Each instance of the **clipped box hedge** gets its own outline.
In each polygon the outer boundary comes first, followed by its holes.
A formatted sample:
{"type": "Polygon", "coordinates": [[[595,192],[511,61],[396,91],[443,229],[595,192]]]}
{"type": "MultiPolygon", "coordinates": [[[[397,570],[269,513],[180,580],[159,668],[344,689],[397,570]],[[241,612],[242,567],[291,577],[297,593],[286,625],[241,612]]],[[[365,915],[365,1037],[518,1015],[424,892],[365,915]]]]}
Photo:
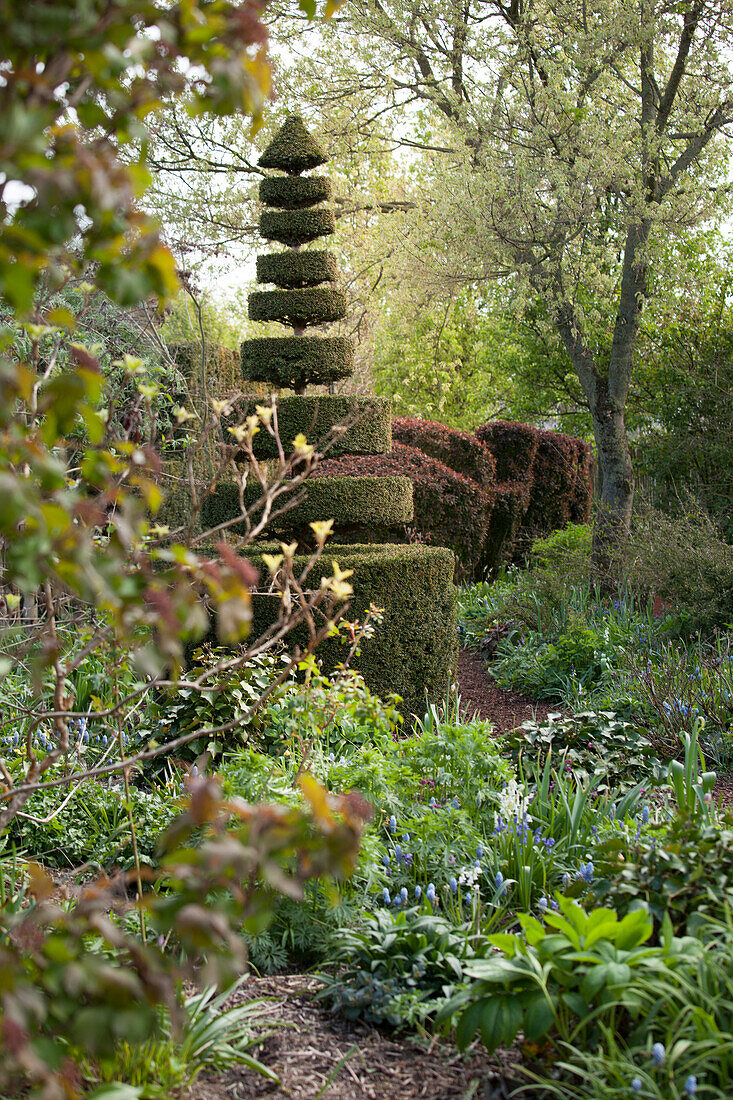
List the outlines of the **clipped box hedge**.
{"type": "MultiPolygon", "coordinates": [[[[286,455],[291,453],[293,440],[300,432],[318,449],[334,426],[353,419],[351,426],[330,447],[328,455],[385,453],[390,450],[392,445],[390,401],[382,398],[329,395],[312,395],[277,399],[278,430],[286,455]]],[[[263,427],[253,438],[255,457],[263,459],[277,458],[278,454],[276,443],[272,436],[263,427]]],[[[241,420],[254,413],[258,404],[270,404],[252,399],[241,414],[241,420]]]]}
{"type": "Polygon", "coordinates": [[[496,459],[496,477],[499,482],[510,482],[531,477],[532,467],[539,443],[539,431],[528,424],[498,420],[481,425],[476,431],[476,437],[486,445],[496,459]]]}
{"type": "Polygon", "coordinates": [[[258,162],[260,166],[284,171],[292,175],[317,167],[329,160],[324,151],[308,131],[301,117],[295,114],[287,117],[283,125],[277,132],[260,157],[258,162]]]}
{"type": "Polygon", "coordinates": [[[321,461],[313,474],[313,480],[339,475],[407,476],[413,484],[414,504],[414,518],[412,525],[423,540],[433,545],[448,547],[455,553],[459,566],[459,577],[474,577],[481,560],[493,502],[493,493],[418,450],[396,442],[390,453],[382,455],[348,456],[321,461]]]}
{"type": "Polygon", "coordinates": [[[258,256],[256,262],[257,281],[261,283],[271,283],[283,288],[312,287],[324,282],[335,282],[338,274],[335,256],[331,252],[321,251],[311,251],[299,252],[289,251],[283,253],[263,254],[258,256]]]}
{"type": "MultiPolygon", "coordinates": [[[[372,638],[362,641],[359,654],[352,663],[363,675],[371,691],[383,696],[394,691],[404,698],[401,710],[407,721],[412,714],[422,717],[425,711],[425,692],[432,703],[442,700],[455,673],[457,655],[456,592],[453,582],[454,560],[451,550],[417,544],[359,545],[328,545],[308,578],[314,589],[323,577],[332,573],[335,559],[341,568],[355,570],[349,580],[355,592],[346,619],[363,619],[371,603],[384,609],[384,619],[372,638]]],[[[254,620],[252,637],[256,637],[275,620],[279,606],[278,596],[256,595],[253,601],[254,620]]],[[[325,640],[316,652],[327,670],[344,660],[347,650],[335,640],[325,640]]],[[[259,553],[251,546],[245,553],[266,580],[268,572],[259,553]]],[[[305,630],[293,632],[289,639],[305,644],[305,630]]],[[[295,557],[296,575],[304,566],[306,559],[295,557]]],[[[263,547],[263,552],[277,552],[277,546],[263,547]]]]}
{"type": "Polygon", "coordinates": [[[343,317],[347,311],[347,299],[344,292],[334,287],[310,287],[303,289],[257,291],[250,294],[248,308],[250,320],[264,322],[275,321],[296,326],[308,326],[335,321],[343,317]]]}
{"type": "Polygon", "coordinates": [[[323,337],[292,336],[256,338],[244,341],[241,346],[241,362],[243,377],[248,380],[267,382],[279,388],[285,387],[295,389],[308,383],[325,385],[348,376],[353,371],[354,349],[351,339],[341,337],[323,337]]]}
{"type": "MultiPolygon", "coordinates": [[[[409,478],[402,476],[337,476],[326,479],[310,478],[293,493],[298,502],[294,507],[269,521],[268,532],[301,535],[307,544],[312,536],[308,526],[311,521],[333,519],[336,528],[363,525],[376,529],[401,529],[413,519],[413,490],[409,478]]],[[[240,514],[239,492],[235,483],[217,483],[214,493],[206,498],[200,510],[203,529],[216,527],[240,514]]],[[[245,501],[248,508],[253,507],[261,495],[259,484],[247,485],[245,501]]],[[[233,533],[241,533],[245,528],[237,524],[231,527],[233,533]]],[[[285,503],[285,498],[280,498],[280,504],[285,503]]]]}
{"type": "Polygon", "coordinates": [[[263,179],[259,186],[259,198],[267,206],[288,209],[303,209],[324,202],[331,201],[333,193],[331,180],[327,177],[315,176],[313,177],[271,177],[263,179]]]}
{"type": "Polygon", "coordinates": [[[303,244],[335,232],[335,215],[332,208],[316,208],[300,210],[286,210],[262,211],[259,222],[260,232],[263,238],[276,241],[289,246],[303,244]]]}

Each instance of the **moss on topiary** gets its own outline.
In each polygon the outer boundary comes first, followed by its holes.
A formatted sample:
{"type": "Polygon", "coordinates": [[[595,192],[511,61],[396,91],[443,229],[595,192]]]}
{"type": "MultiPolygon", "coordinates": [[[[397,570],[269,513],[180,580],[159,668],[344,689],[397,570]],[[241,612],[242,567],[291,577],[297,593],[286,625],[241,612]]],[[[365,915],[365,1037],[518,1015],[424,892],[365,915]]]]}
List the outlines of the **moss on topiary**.
{"type": "MultiPolygon", "coordinates": [[[[328,451],[329,456],[348,454],[377,454],[389,451],[392,446],[390,401],[382,398],[329,395],[305,396],[281,398],[277,401],[278,430],[286,454],[290,453],[294,437],[301,433],[319,450],[332,428],[347,421],[354,422],[333,444],[328,451]]],[[[254,436],[254,452],[259,459],[274,458],[278,456],[277,446],[272,436],[263,428],[254,436]]],[[[257,405],[269,404],[269,401],[253,400],[242,410],[240,420],[254,413],[257,405]]]]}
{"type": "Polygon", "coordinates": [[[256,264],[257,278],[259,283],[273,283],[282,288],[311,287],[324,282],[335,282],[337,278],[337,265],[335,257],[332,253],[323,251],[309,251],[299,252],[290,251],[282,253],[264,254],[257,257],[256,264]]]}
{"type": "MultiPolygon", "coordinates": [[[[364,676],[370,690],[383,696],[393,691],[404,697],[401,709],[408,723],[411,714],[423,716],[426,697],[436,703],[443,699],[455,672],[457,655],[456,592],[453,582],[454,560],[450,550],[417,544],[361,545],[326,545],[325,551],[309,575],[308,583],[314,590],[319,586],[321,578],[332,574],[335,559],[341,568],[355,570],[349,580],[355,592],[346,619],[363,619],[371,604],[384,609],[384,618],[372,638],[361,642],[359,655],[351,662],[364,676]]],[[[278,617],[279,597],[261,594],[253,598],[253,638],[257,636],[278,617]]],[[[318,647],[317,654],[328,671],[345,658],[345,648],[336,640],[327,640],[318,647]]],[[[279,553],[279,547],[273,545],[247,549],[246,555],[267,579],[268,571],[261,557],[262,552],[279,553]]],[[[287,637],[289,642],[303,644],[308,640],[304,630],[297,630],[287,637]]],[[[307,560],[297,556],[294,564],[297,576],[307,560]]]]}
{"type": "MultiPolygon", "coordinates": [[[[297,505],[268,522],[268,531],[301,534],[307,542],[310,538],[309,522],[322,519],[333,519],[336,529],[341,525],[381,529],[385,531],[401,528],[413,518],[412,484],[407,477],[350,477],[346,476],[306,481],[294,494],[297,505]]],[[[238,487],[233,483],[220,483],[202,505],[201,518],[204,529],[217,527],[241,514],[238,487]]],[[[245,492],[245,503],[248,509],[254,508],[254,518],[260,517],[255,506],[262,493],[258,484],[249,484],[245,492]]],[[[233,534],[242,533],[246,528],[237,524],[231,527],[233,534]]],[[[279,505],[286,502],[281,498],[279,505]]]]}
{"type": "Polygon", "coordinates": [[[259,186],[259,198],[267,206],[289,209],[301,209],[332,200],[332,185],[330,179],[326,177],[314,176],[316,177],[271,177],[263,179],[259,186]]]}
{"type": "Polygon", "coordinates": [[[337,288],[326,286],[301,289],[258,291],[249,295],[249,319],[256,321],[277,321],[295,326],[309,326],[334,321],[343,317],[347,311],[347,301],[345,293],[337,288]]]}
{"type": "Polygon", "coordinates": [[[328,158],[322,148],[307,130],[301,117],[297,115],[290,115],[268,145],[259,159],[258,163],[262,167],[282,170],[291,175],[316,167],[326,162],[328,158]]]}
{"type": "Polygon", "coordinates": [[[263,211],[260,217],[260,232],[263,238],[280,242],[291,247],[309,242],[323,236],[333,234],[335,230],[335,216],[332,208],[314,208],[316,209],[263,211]]]}
{"type": "Polygon", "coordinates": [[[241,346],[241,359],[244,378],[255,381],[268,382],[275,386],[296,389],[307,383],[325,385],[348,376],[353,370],[353,344],[349,339],[341,337],[315,338],[304,336],[258,338],[244,341],[241,346]]]}

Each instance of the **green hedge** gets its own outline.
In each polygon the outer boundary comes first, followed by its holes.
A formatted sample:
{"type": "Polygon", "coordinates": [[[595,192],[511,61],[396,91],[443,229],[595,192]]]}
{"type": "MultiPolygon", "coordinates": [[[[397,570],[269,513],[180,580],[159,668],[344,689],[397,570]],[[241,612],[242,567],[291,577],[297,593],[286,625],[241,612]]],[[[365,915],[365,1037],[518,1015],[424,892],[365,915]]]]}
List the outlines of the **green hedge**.
{"type": "Polygon", "coordinates": [[[352,341],[342,337],[331,337],[321,338],[301,336],[256,338],[244,341],[241,346],[241,362],[244,379],[270,383],[274,386],[296,389],[307,383],[325,385],[343,378],[352,373],[354,350],[352,341]]]}
{"type": "Polygon", "coordinates": [[[324,151],[307,130],[301,117],[296,114],[287,117],[283,125],[277,132],[260,157],[258,162],[261,167],[278,169],[294,175],[325,163],[328,159],[324,151]]]}
{"type": "MultiPolygon", "coordinates": [[[[333,518],[336,530],[364,525],[374,530],[380,529],[387,531],[401,528],[413,519],[412,483],[405,477],[337,477],[307,480],[297,491],[296,496],[301,498],[296,506],[271,521],[267,531],[299,535],[307,546],[312,536],[308,526],[311,521],[333,518]]],[[[239,494],[235,483],[220,483],[204,502],[201,511],[201,522],[204,530],[215,527],[240,514],[239,494]]],[[[245,502],[248,508],[253,507],[262,494],[258,484],[249,484],[245,494],[245,502]]],[[[231,529],[235,535],[244,529],[235,524],[231,529]]]]}
{"type": "MultiPolygon", "coordinates": [[[[277,402],[278,431],[286,453],[290,453],[294,437],[301,433],[318,448],[333,426],[352,418],[358,418],[329,450],[328,455],[386,453],[392,448],[390,401],[382,398],[329,395],[313,395],[281,398],[277,402]]],[[[274,458],[278,455],[275,441],[264,428],[254,437],[254,452],[259,459],[274,458]]],[[[268,401],[252,400],[243,411],[240,420],[254,413],[257,404],[269,404],[268,401]]]]}
{"type": "MultiPolygon", "coordinates": [[[[319,585],[321,577],[332,573],[332,562],[336,559],[342,569],[355,569],[349,581],[355,590],[352,604],[345,617],[363,619],[371,603],[384,609],[384,619],[372,638],[362,642],[360,655],[351,662],[363,674],[370,689],[377,694],[398,693],[405,699],[401,709],[407,721],[412,713],[421,717],[425,710],[425,691],[431,702],[441,702],[455,673],[457,653],[456,614],[453,555],[449,550],[421,545],[371,545],[331,546],[327,544],[326,551],[309,576],[313,588],[319,585]]],[[[254,598],[253,638],[257,636],[276,618],[279,601],[277,597],[261,595],[254,598]]],[[[331,669],[346,656],[346,649],[334,640],[327,640],[317,651],[326,668],[331,669]]],[[[250,548],[247,555],[266,579],[268,574],[260,556],[250,548]]],[[[304,632],[295,631],[287,641],[305,643],[304,632]]],[[[295,569],[301,570],[306,559],[295,558],[295,569]]]]}
{"type": "Polygon", "coordinates": [[[271,177],[263,179],[259,186],[259,198],[263,204],[273,207],[291,209],[301,209],[332,200],[333,189],[329,178],[317,176],[315,177],[271,177]]]}
{"type": "Polygon", "coordinates": [[[282,253],[265,254],[257,256],[256,267],[258,283],[272,283],[282,288],[311,287],[324,282],[335,282],[337,278],[337,264],[334,254],[324,251],[309,251],[301,252],[290,251],[282,253]]]}
{"type": "Polygon", "coordinates": [[[303,289],[256,291],[249,295],[249,319],[263,322],[276,321],[286,324],[306,326],[335,321],[346,315],[348,305],[345,292],[333,287],[310,287],[303,289]]]}
{"type": "MultiPolygon", "coordinates": [[[[219,344],[208,343],[206,347],[206,369],[207,391],[212,396],[220,398],[235,392],[240,386],[236,351],[219,344]]],[[[189,393],[194,404],[198,407],[203,398],[202,375],[202,351],[201,344],[194,341],[172,341],[168,343],[168,350],[185,379],[189,393]]],[[[185,395],[180,395],[179,403],[185,399],[185,395]]],[[[204,408],[200,406],[199,413],[204,408]]]]}
{"type": "Polygon", "coordinates": [[[316,209],[262,211],[259,223],[261,236],[267,240],[274,240],[289,246],[303,244],[335,232],[335,214],[332,208],[314,208],[316,209]]]}

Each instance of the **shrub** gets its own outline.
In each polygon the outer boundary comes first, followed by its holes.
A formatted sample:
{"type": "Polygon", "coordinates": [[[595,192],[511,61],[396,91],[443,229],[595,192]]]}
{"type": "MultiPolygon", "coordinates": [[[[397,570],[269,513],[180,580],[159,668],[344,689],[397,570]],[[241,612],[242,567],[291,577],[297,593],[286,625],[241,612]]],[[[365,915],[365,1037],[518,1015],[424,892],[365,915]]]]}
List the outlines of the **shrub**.
{"type": "Polygon", "coordinates": [[[310,337],[291,336],[255,338],[244,341],[241,345],[241,364],[244,380],[268,382],[277,387],[298,388],[308,383],[325,385],[345,377],[352,373],[354,349],[352,341],[343,337],[310,337]]]}
{"type": "Polygon", "coordinates": [[[291,289],[253,292],[249,298],[249,316],[252,321],[275,321],[296,326],[308,326],[337,320],[346,314],[347,304],[346,294],[339,289],[331,287],[310,286],[303,289],[291,289]]]}
{"type": "Polygon", "coordinates": [[[310,251],[302,252],[288,251],[283,253],[262,254],[257,257],[256,264],[257,278],[259,283],[273,283],[280,287],[290,288],[315,286],[323,282],[335,282],[337,275],[337,266],[335,257],[332,253],[323,251],[310,251]]]}
{"type": "MultiPolygon", "coordinates": [[[[348,617],[363,619],[372,604],[384,609],[384,616],[373,638],[364,639],[353,664],[362,674],[370,690],[383,697],[393,692],[403,697],[402,714],[423,714],[426,694],[433,701],[444,697],[455,670],[457,643],[453,554],[448,550],[418,545],[371,545],[330,546],[309,574],[309,583],[317,588],[322,578],[332,573],[332,560],[336,559],[342,569],[354,569],[354,575],[348,579],[355,589],[348,617]]],[[[253,599],[253,632],[262,632],[276,619],[280,609],[280,596],[261,594],[253,599]]],[[[345,658],[344,648],[334,638],[320,644],[318,654],[328,670],[345,658]]],[[[267,575],[262,559],[250,547],[246,555],[267,575]]],[[[305,564],[306,558],[295,557],[296,577],[305,564]]],[[[277,551],[279,547],[263,546],[262,551],[277,551]]],[[[300,639],[296,630],[292,635],[294,643],[300,639]]]]}
{"type": "Polygon", "coordinates": [[[258,160],[259,166],[283,171],[292,176],[325,163],[328,159],[324,151],[306,128],[301,117],[297,115],[289,115],[279,129],[258,160]]]}
{"type": "MultiPolygon", "coordinates": [[[[390,406],[386,399],[320,394],[278,398],[277,403],[278,432],[286,455],[292,453],[294,437],[302,433],[318,450],[325,444],[325,440],[334,426],[350,422],[348,429],[331,440],[328,455],[332,457],[341,454],[370,454],[387,452],[391,449],[392,441],[390,406]]],[[[277,458],[279,452],[274,438],[262,428],[254,437],[253,450],[257,458],[277,458]]],[[[237,419],[242,420],[255,413],[256,407],[262,400],[251,400],[237,419]]]]}
{"type": "Polygon", "coordinates": [[[644,596],[657,596],[670,603],[676,613],[684,612],[692,628],[707,631],[733,623],[733,547],[722,538],[718,529],[705,511],[690,500],[681,516],[670,517],[648,506],[640,510],[634,519],[626,567],[626,574],[629,585],[644,596]]]}
{"type": "Polygon", "coordinates": [[[413,486],[414,516],[413,524],[421,539],[433,545],[446,546],[455,552],[462,572],[471,576],[480,561],[492,506],[491,496],[478,485],[412,447],[397,443],[389,454],[332,459],[320,463],[315,473],[315,478],[337,474],[373,474],[383,476],[402,475],[411,479],[413,486]]]}
{"type": "Polygon", "coordinates": [[[496,480],[496,462],[493,455],[483,443],[470,433],[449,428],[438,422],[408,418],[394,418],[392,427],[394,438],[399,442],[419,450],[442,463],[463,476],[475,481],[486,490],[493,488],[496,480]]]}
{"type": "MultiPolygon", "coordinates": [[[[365,533],[369,531],[376,537],[409,523],[413,517],[412,485],[406,476],[331,476],[326,480],[313,477],[301,486],[297,494],[299,504],[269,521],[268,531],[293,533],[307,542],[313,537],[307,526],[312,521],[330,518],[341,532],[353,528],[365,533]]],[[[241,514],[239,489],[233,482],[216,485],[214,492],[203,502],[201,518],[205,527],[214,527],[241,514]]],[[[262,490],[258,483],[247,487],[244,503],[251,509],[262,496],[262,490]]],[[[230,529],[235,533],[245,530],[243,525],[236,524],[230,529]]],[[[252,519],[258,519],[256,510],[252,519]]]]}
{"type": "Polygon", "coordinates": [[[495,575],[499,568],[513,560],[518,537],[530,498],[530,487],[528,482],[516,481],[496,484],[493,508],[486,531],[482,555],[480,572],[490,575],[495,575]]]}
{"type": "Polygon", "coordinates": [[[332,181],[326,177],[315,176],[297,178],[269,177],[262,180],[259,185],[259,198],[265,205],[296,210],[332,200],[332,181]]]}
{"type": "Polygon", "coordinates": [[[496,463],[496,477],[499,482],[510,482],[529,479],[539,442],[539,432],[530,425],[499,420],[482,425],[475,430],[476,437],[483,442],[494,456],[496,463]]]}
{"type": "Polygon", "coordinates": [[[570,522],[587,523],[590,517],[592,490],[590,475],[590,448],[581,441],[560,433],[544,431],[539,433],[538,444],[531,471],[532,486],[529,506],[522,525],[524,539],[567,526],[570,522]]]}
{"type": "Polygon", "coordinates": [[[311,209],[289,210],[264,210],[260,217],[260,232],[263,238],[280,242],[288,246],[301,244],[335,232],[335,217],[333,209],[327,207],[311,209]]]}

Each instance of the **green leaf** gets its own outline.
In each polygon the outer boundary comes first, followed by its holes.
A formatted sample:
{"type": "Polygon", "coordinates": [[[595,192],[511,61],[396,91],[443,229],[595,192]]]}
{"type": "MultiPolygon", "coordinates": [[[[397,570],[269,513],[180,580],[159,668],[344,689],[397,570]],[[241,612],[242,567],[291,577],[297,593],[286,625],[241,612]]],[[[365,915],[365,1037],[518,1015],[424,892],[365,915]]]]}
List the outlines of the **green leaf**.
{"type": "Polygon", "coordinates": [[[461,1051],[465,1050],[474,1037],[482,1015],[483,1008],[486,1002],[482,999],[470,1005],[461,1016],[456,1027],[456,1042],[458,1047],[461,1051]]]}
{"type": "Polygon", "coordinates": [[[90,1093],[86,1093],[86,1100],[141,1100],[143,1093],[142,1087],[134,1086],[120,1082],[111,1082],[100,1086],[96,1088],[90,1093]]]}
{"type": "Polygon", "coordinates": [[[527,1039],[531,1041],[535,1041],[545,1035],[553,1025],[556,1017],[552,1006],[544,995],[540,993],[525,994],[522,1000],[524,1015],[523,1030],[527,1039]]]}
{"type": "Polygon", "coordinates": [[[503,1026],[501,1012],[503,998],[497,996],[481,1003],[482,1009],[479,1022],[480,1035],[483,1043],[490,1054],[502,1043],[503,1026]]]}

